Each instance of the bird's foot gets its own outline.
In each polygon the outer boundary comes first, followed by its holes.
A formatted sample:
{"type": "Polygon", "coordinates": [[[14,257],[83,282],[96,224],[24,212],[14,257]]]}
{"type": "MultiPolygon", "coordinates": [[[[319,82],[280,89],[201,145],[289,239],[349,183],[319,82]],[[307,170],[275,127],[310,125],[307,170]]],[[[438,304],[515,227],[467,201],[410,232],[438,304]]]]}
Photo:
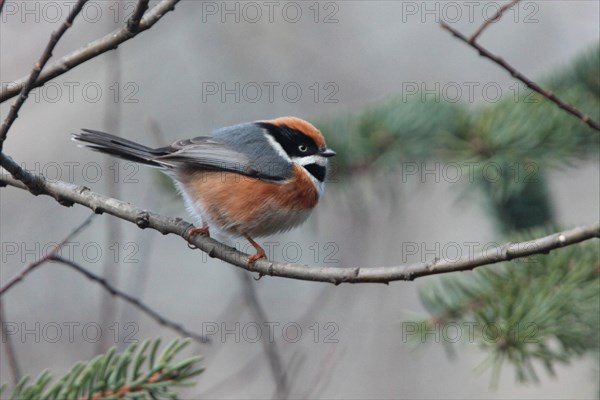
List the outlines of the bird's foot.
{"type": "Polygon", "coordinates": [[[248,256],[248,266],[249,266],[259,259],[267,259],[266,253],[265,253],[264,249],[249,236],[245,235],[245,237],[249,242],[256,250],[256,252],[254,255],[248,256]]]}
{"type": "Polygon", "coordinates": [[[197,234],[201,234],[210,237],[209,227],[207,226],[203,226],[202,228],[194,227],[190,229],[187,235],[188,237],[188,239],[197,234]]]}

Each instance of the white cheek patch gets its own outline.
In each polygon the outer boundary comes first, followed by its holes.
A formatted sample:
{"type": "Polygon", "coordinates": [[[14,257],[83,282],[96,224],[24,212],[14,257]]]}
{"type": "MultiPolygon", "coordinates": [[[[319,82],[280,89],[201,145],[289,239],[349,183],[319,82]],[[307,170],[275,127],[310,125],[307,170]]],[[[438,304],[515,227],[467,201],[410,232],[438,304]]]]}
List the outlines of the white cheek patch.
{"type": "Polygon", "coordinates": [[[294,157],[293,156],[292,161],[298,163],[298,164],[303,166],[311,164],[315,164],[323,166],[327,166],[327,160],[325,157],[318,155],[309,155],[311,156],[298,157],[294,157]]]}
{"type": "Polygon", "coordinates": [[[279,142],[277,142],[274,138],[274,137],[267,133],[264,133],[264,135],[272,147],[276,150],[278,154],[286,160],[288,161],[292,161],[279,142]]]}

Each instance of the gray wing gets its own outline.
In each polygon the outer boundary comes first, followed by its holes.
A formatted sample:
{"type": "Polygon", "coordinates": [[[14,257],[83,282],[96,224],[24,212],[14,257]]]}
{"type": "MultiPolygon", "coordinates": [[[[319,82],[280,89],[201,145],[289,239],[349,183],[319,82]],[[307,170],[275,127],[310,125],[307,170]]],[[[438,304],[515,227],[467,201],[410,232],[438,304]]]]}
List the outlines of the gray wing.
{"type": "Polygon", "coordinates": [[[171,165],[174,167],[184,164],[190,166],[206,167],[210,169],[238,172],[246,174],[252,174],[250,160],[245,155],[230,148],[223,143],[208,137],[196,137],[196,138],[180,140],[165,148],[162,148],[166,154],[153,158],[157,162],[171,165]]]}
{"type": "Polygon", "coordinates": [[[176,168],[184,166],[219,171],[237,172],[248,176],[257,177],[274,180],[282,180],[288,178],[288,174],[283,171],[272,168],[266,169],[251,159],[251,154],[246,154],[236,149],[231,145],[222,140],[216,139],[212,137],[202,137],[180,140],[165,148],[161,148],[166,154],[152,158],[156,162],[176,168]]]}

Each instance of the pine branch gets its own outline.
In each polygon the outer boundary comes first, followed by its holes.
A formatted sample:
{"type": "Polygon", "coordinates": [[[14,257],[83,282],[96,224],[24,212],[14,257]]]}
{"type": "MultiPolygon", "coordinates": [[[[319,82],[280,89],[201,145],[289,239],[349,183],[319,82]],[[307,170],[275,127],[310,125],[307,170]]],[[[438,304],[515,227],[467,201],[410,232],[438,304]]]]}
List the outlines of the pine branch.
{"type": "MultiPolygon", "coordinates": [[[[517,380],[522,382],[537,381],[538,377],[532,365],[535,361],[542,364],[549,374],[554,374],[554,364],[566,363],[592,349],[598,349],[598,333],[600,325],[600,301],[598,287],[600,280],[600,257],[597,246],[589,243],[568,248],[552,257],[535,256],[528,259],[524,265],[506,264],[503,268],[480,270],[468,278],[454,279],[448,276],[421,291],[422,302],[432,315],[426,320],[410,323],[410,338],[416,342],[424,343],[433,337],[448,347],[457,342],[458,332],[462,342],[477,343],[489,356],[480,366],[480,370],[491,368],[493,385],[497,384],[499,373],[503,364],[509,362],[515,369],[517,380]]],[[[521,234],[514,239],[519,240],[525,236],[521,234]]]]}
{"type": "MultiPolygon", "coordinates": [[[[264,275],[311,281],[329,282],[333,284],[350,283],[388,283],[394,281],[411,281],[420,277],[445,273],[471,270],[481,266],[530,256],[536,254],[546,254],[553,250],[591,239],[600,237],[600,223],[575,228],[521,243],[508,243],[493,252],[489,251],[459,260],[435,260],[431,262],[385,267],[321,267],[292,264],[265,260],[258,260],[252,264],[247,263],[248,255],[240,252],[211,238],[200,235],[189,236],[189,231],[193,228],[192,224],[181,219],[168,217],[142,209],[128,203],[93,192],[88,188],[60,181],[47,181],[39,175],[42,184],[41,189],[43,194],[50,196],[64,205],[80,204],[91,209],[96,213],[106,213],[135,224],[142,229],[148,228],[156,230],[164,234],[176,234],[192,245],[207,253],[210,257],[214,257],[246,270],[264,275]]],[[[0,174],[0,184],[9,185],[26,190],[26,185],[11,177],[0,174]]]]}
{"type": "MultiPolygon", "coordinates": [[[[36,400],[65,399],[93,400],[131,398],[142,399],[177,398],[172,388],[194,384],[191,379],[204,371],[198,365],[202,358],[198,355],[176,362],[175,357],[189,344],[189,340],[174,340],[158,354],[160,339],[144,341],[141,345],[133,344],[121,353],[116,353],[114,348],[88,362],[77,362],[68,373],[51,385],[52,376],[49,371],[43,371],[35,382],[29,383],[29,378],[24,378],[14,387],[7,400],[36,399],[36,400]],[[145,363],[148,367],[144,368],[145,363]]],[[[6,385],[0,388],[1,395],[6,385]]]]}

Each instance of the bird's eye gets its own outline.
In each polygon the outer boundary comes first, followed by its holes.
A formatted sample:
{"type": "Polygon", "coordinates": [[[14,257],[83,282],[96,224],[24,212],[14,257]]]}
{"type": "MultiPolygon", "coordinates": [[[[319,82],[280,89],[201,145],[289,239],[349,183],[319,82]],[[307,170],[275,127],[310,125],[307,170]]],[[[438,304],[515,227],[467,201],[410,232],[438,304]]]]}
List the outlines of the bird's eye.
{"type": "Polygon", "coordinates": [[[309,148],[305,145],[303,144],[301,145],[297,148],[301,151],[299,152],[303,152],[303,153],[307,151],[308,149],[309,148]]]}

